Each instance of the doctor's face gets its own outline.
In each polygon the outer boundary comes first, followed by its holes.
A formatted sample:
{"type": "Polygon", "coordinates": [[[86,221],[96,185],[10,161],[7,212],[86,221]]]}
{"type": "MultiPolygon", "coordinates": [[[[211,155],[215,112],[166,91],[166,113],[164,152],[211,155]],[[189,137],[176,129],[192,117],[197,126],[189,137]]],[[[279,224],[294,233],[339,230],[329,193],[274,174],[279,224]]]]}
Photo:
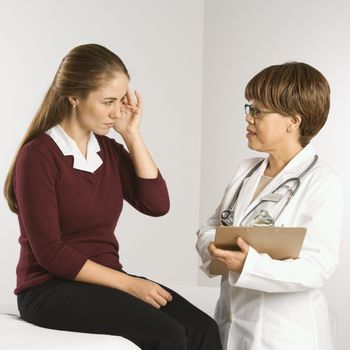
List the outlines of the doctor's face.
{"type": "Polygon", "coordinates": [[[250,113],[246,114],[246,120],[248,124],[246,136],[248,140],[248,147],[252,150],[269,153],[278,151],[279,152],[284,149],[291,143],[296,141],[295,139],[295,135],[287,131],[291,123],[291,117],[284,116],[268,109],[253,100],[251,103],[250,113]]]}
{"type": "Polygon", "coordinates": [[[125,96],[128,89],[128,85],[129,81],[127,76],[122,73],[116,73],[113,78],[101,84],[99,88],[90,92],[85,99],[76,98],[76,107],[74,109],[78,123],[86,130],[91,130],[95,133],[101,135],[107,134],[112,127],[115,120],[120,114],[120,109],[123,97],[125,96]]]}

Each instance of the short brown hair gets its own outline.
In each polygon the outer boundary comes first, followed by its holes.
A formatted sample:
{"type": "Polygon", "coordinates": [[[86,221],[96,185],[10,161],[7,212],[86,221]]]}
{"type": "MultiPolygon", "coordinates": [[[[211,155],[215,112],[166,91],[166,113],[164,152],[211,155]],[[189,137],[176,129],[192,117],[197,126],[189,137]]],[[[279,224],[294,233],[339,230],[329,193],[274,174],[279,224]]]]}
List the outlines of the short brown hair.
{"type": "Polygon", "coordinates": [[[298,62],[288,62],[280,65],[275,65],[265,68],[251,79],[248,83],[245,90],[245,97],[248,101],[253,100],[261,104],[265,107],[285,116],[298,115],[301,117],[300,134],[300,142],[303,147],[307,145],[314,136],[321,130],[327,119],[330,106],[330,87],[325,77],[316,69],[306,63],[298,62]]]}

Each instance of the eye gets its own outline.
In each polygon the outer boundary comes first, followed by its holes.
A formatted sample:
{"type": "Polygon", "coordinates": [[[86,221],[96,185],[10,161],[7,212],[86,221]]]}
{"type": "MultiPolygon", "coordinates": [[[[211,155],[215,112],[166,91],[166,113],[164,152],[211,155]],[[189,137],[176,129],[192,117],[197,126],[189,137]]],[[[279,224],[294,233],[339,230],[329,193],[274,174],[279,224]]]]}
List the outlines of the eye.
{"type": "Polygon", "coordinates": [[[252,115],[256,117],[257,117],[259,116],[261,112],[258,108],[254,107],[251,107],[252,115]]]}
{"type": "Polygon", "coordinates": [[[113,101],[109,101],[105,102],[105,105],[110,106],[115,102],[113,101]]]}

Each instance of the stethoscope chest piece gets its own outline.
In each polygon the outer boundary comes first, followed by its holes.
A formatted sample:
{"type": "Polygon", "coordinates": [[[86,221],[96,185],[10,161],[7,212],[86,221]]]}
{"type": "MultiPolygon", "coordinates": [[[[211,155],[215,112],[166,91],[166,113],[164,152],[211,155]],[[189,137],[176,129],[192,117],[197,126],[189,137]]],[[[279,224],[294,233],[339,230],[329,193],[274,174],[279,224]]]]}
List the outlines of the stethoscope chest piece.
{"type": "Polygon", "coordinates": [[[221,212],[221,221],[224,226],[229,226],[233,224],[232,211],[228,209],[227,209],[221,212]]]}
{"type": "Polygon", "coordinates": [[[253,222],[249,225],[252,226],[274,226],[275,222],[273,218],[272,218],[267,210],[261,209],[263,210],[260,210],[259,214],[253,218],[253,222]]]}

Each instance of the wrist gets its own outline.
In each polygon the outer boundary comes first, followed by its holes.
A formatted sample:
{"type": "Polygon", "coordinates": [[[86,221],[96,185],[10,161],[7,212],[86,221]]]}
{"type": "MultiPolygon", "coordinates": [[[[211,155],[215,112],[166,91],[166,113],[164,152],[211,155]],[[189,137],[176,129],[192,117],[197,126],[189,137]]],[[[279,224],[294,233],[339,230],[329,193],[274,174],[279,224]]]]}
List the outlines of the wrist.
{"type": "Polygon", "coordinates": [[[116,275],[115,279],[114,277],[115,284],[115,288],[123,291],[129,293],[132,283],[132,279],[134,278],[128,275],[128,274],[123,272],[115,271],[116,275]]]}
{"type": "Polygon", "coordinates": [[[132,142],[141,138],[141,134],[139,129],[138,129],[134,131],[130,131],[122,133],[121,136],[126,143],[128,142],[132,142]]]}

